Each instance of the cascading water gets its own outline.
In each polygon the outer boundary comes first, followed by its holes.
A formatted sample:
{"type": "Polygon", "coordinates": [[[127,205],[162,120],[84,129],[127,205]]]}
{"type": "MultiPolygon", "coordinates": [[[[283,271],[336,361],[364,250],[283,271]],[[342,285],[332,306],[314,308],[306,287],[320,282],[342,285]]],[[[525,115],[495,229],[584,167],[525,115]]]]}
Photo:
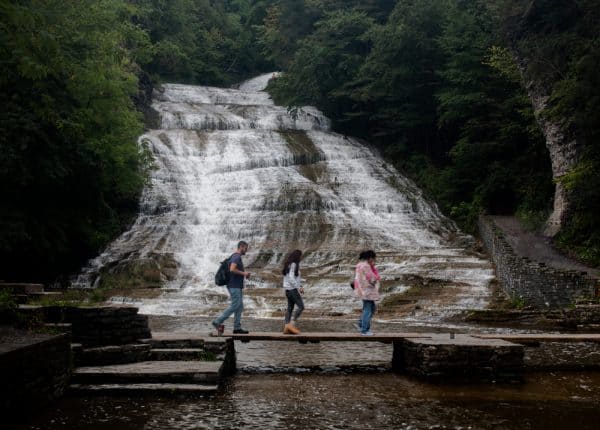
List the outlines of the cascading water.
{"type": "Polygon", "coordinates": [[[286,253],[297,248],[305,252],[301,271],[305,280],[307,316],[344,315],[360,307],[349,286],[358,253],[364,249],[375,249],[383,282],[382,318],[434,319],[459,309],[483,307],[489,295],[487,286],[493,275],[490,262],[457,245],[467,238],[430,203],[423,198],[419,189],[360,141],[329,131],[329,120],[313,107],[300,108],[293,116],[283,107],[275,106],[264,89],[273,74],[265,74],[231,89],[168,84],[155,92],[153,108],[159,113],[160,127],[139,137],[154,152],[156,168],[141,198],[141,211],[133,226],[84,269],[75,284],[93,286],[120,273],[120,279],[138,279],[141,284],[162,285],[166,290],[159,298],[143,300],[140,311],[148,314],[213,315],[223,308],[228,296],[225,287],[214,286],[214,274],[219,261],[231,254],[240,239],[251,244],[244,264],[253,274],[246,291],[245,316],[267,317],[278,314],[285,302],[280,285],[280,264],[286,253]],[[403,293],[410,288],[415,298],[407,309],[403,293]]]}

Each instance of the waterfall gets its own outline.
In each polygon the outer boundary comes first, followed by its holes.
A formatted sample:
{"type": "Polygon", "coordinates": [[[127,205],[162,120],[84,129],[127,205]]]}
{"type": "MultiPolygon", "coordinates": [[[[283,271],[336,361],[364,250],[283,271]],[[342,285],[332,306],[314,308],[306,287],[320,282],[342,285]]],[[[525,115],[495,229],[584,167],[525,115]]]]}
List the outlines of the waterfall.
{"type": "Polygon", "coordinates": [[[266,74],[241,84],[235,89],[166,84],[154,93],[153,108],[158,112],[160,128],[141,135],[140,143],[148,146],[156,157],[150,185],[142,192],[140,213],[134,224],[85,267],[74,284],[93,287],[110,281],[162,287],[165,291],[159,298],[142,300],[140,311],[153,314],[213,315],[223,308],[228,296],[225,288],[213,285],[218,262],[232,253],[238,240],[246,240],[251,246],[243,261],[253,275],[246,290],[245,315],[268,318],[284,308],[285,302],[280,285],[281,263],[287,252],[299,248],[306,254],[300,266],[306,287],[307,316],[345,315],[360,307],[349,286],[358,253],[366,248],[376,250],[384,295],[382,318],[420,318],[459,309],[484,307],[489,297],[488,284],[494,273],[488,260],[460,246],[470,241],[422,195],[421,191],[362,141],[330,131],[330,121],[314,107],[303,107],[292,116],[285,107],[276,106],[264,89],[274,74],[266,74]],[[402,293],[411,288],[416,293],[435,287],[435,292],[407,314],[402,306],[402,293]]]}

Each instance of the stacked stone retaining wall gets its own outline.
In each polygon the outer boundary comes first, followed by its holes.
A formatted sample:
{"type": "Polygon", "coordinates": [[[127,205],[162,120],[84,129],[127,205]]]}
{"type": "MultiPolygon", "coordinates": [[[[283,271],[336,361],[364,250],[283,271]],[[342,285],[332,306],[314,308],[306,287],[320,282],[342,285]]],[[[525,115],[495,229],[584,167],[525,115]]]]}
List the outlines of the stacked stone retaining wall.
{"type": "Polygon", "coordinates": [[[0,411],[3,415],[3,421],[9,423],[19,418],[23,413],[30,414],[62,395],[68,386],[71,370],[71,351],[69,335],[63,334],[55,336],[49,336],[45,339],[38,341],[34,341],[27,345],[17,345],[13,348],[6,348],[0,354],[0,377],[2,381],[0,385],[0,411]]]}
{"type": "Polygon", "coordinates": [[[138,314],[138,309],[134,307],[98,307],[96,308],[67,308],[66,313],[66,321],[72,324],[72,332],[73,342],[80,343],[87,346],[120,345],[134,343],[139,340],[151,337],[147,316],[138,314]]]}
{"type": "Polygon", "coordinates": [[[597,280],[590,277],[584,272],[553,268],[517,255],[505,238],[503,233],[488,216],[480,215],[478,224],[481,238],[496,267],[496,274],[505,293],[512,298],[522,300],[525,304],[536,308],[563,307],[574,303],[579,299],[594,297],[597,280]]]}
{"type": "Polygon", "coordinates": [[[47,307],[21,307],[21,311],[44,322],[53,323],[71,323],[72,342],[88,346],[123,345],[137,342],[140,339],[150,338],[151,334],[148,324],[148,316],[138,314],[138,308],[129,306],[117,307],[104,306],[98,307],[70,307],[51,306],[47,307]]]}

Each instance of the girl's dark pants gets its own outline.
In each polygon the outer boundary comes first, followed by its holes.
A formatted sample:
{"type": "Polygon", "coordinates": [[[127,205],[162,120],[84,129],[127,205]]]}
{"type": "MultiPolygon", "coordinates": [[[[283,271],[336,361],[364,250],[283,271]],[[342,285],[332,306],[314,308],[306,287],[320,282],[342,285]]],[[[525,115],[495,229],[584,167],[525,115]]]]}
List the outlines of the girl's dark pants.
{"type": "Polygon", "coordinates": [[[304,305],[303,300],[300,293],[297,288],[296,289],[288,290],[285,291],[288,303],[285,319],[286,324],[290,323],[291,318],[295,321],[298,319],[304,309],[304,305]],[[294,313],[294,306],[297,306],[294,313]],[[294,316],[292,318],[292,311],[294,316]]]}

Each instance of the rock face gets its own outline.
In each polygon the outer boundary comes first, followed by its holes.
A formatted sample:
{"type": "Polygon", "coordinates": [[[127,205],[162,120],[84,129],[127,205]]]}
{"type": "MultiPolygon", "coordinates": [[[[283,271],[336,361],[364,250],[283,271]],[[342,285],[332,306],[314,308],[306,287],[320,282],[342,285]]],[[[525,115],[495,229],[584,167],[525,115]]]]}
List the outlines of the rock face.
{"type": "MultiPolygon", "coordinates": [[[[523,16],[514,18],[507,23],[505,30],[505,38],[508,42],[513,58],[520,71],[525,88],[531,100],[536,119],[545,138],[551,161],[553,178],[556,185],[555,192],[553,210],[546,223],[544,234],[551,237],[558,233],[566,220],[572,207],[572,197],[569,191],[561,184],[560,179],[575,168],[581,159],[583,146],[566,127],[559,121],[549,118],[545,113],[552,90],[552,81],[559,78],[549,78],[552,74],[548,73],[546,77],[535,78],[530,72],[533,60],[522,48],[523,42],[527,39],[529,27],[535,25],[535,20],[539,18],[540,11],[533,1],[523,16]]],[[[546,68],[553,66],[549,64],[546,68]]]]}
{"type": "MultiPolygon", "coordinates": [[[[560,181],[563,176],[573,170],[580,160],[582,145],[565,131],[562,125],[545,117],[544,112],[548,104],[549,96],[539,82],[527,78],[526,67],[527,59],[518,57],[518,63],[525,79],[526,88],[532,103],[537,121],[544,135],[551,159],[553,179],[555,183],[555,190],[553,210],[546,223],[544,233],[548,236],[553,236],[559,232],[571,208],[571,197],[569,192],[560,181]]],[[[519,52],[514,51],[517,57],[519,52]]]]}

